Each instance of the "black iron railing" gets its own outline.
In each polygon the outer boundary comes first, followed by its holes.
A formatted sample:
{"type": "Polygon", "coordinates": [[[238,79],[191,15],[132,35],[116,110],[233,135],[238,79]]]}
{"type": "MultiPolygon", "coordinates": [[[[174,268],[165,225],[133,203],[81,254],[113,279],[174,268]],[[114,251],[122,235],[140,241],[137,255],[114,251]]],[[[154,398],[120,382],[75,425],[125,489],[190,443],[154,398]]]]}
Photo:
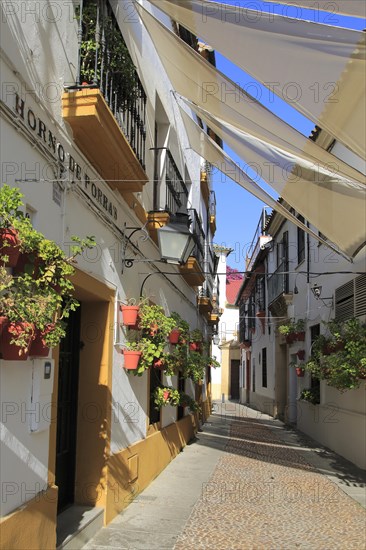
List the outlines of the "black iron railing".
{"type": "Polygon", "coordinates": [[[289,292],[289,277],[286,262],[282,262],[278,267],[274,273],[268,277],[267,284],[268,300],[268,304],[270,304],[277,298],[281,295],[289,292]]]}
{"type": "Polygon", "coordinates": [[[248,320],[248,315],[247,304],[243,302],[241,302],[239,308],[239,340],[241,343],[246,342],[250,342],[251,340],[252,334],[250,330],[249,331],[248,320]]]}
{"type": "Polygon", "coordinates": [[[183,212],[187,211],[188,195],[188,189],[181,175],[170,151],[167,148],[166,155],[166,204],[165,209],[170,213],[174,215],[179,210],[183,212]]]}
{"type": "Polygon", "coordinates": [[[256,258],[260,250],[260,237],[267,235],[264,229],[269,216],[268,215],[266,209],[267,208],[263,208],[256,230],[253,238],[252,242],[249,247],[246,254],[246,269],[251,270],[254,264],[256,258]]]}
{"type": "Polygon", "coordinates": [[[195,246],[191,255],[194,256],[202,268],[204,264],[204,252],[205,234],[203,229],[202,224],[198,216],[197,211],[193,208],[188,208],[187,211],[191,221],[190,229],[193,235],[195,243],[195,246]]]}
{"type": "Polygon", "coordinates": [[[76,88],[92,87],[99,88],[118,123],[126,137],[142,167],[145,168],[146,116],[146,95],[138,76],[112,10],[107,0],[80,0],[80,6],[78,10],[79,24],[78,39],[79,49],[76,88]]]}

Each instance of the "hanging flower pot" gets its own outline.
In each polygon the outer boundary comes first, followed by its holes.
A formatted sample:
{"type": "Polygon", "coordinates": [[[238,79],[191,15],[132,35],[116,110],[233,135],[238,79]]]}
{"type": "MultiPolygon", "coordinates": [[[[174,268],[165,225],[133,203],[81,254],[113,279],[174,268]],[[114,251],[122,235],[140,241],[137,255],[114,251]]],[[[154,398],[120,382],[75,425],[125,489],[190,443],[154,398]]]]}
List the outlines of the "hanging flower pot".
{"type": "Polygon", "coordinates": [[[302,367],[296,367],[296,375],[299,377],[303,377],[305,372],[304,368],[302,367]]]}
{"type": "Polygon", "coordinates": [[[121,305],[120,309],[121,309],[122,313],[123,323],[126,326],[131,326],[136,325],[139,310],[139,306],[133,306],[121,305]]]}
{"type": "Polygon", "coordinates": [[[195,341],[189,343],[189,347],[190,351],[194,351],[199,352],[201,351],[201,342],[195,341]]]}
{"type": "Polygon", "coordinates": [[[45,333],[37,329],[36,331],[36,335],[30,346],[29,353],[30,356],[45,357],[47,357],[49,353],[49,348],[46,344],[44,339],[45,333]]]}
{"type": "Polygon", "coordinates": [[[296,333],[290,333],[286,335],[286,342],[287,344],[291,344],[295,342],[296,340],[296,333]]]}
{"type": "Polygon", "coordinates": [[[16,264],[13,269],[13,274],[18,275],[25,273],[29,275],[34,279],[38,278],[40,274],[40,267],[43,261],[39,257],[32,253],[20,253],[18,260],[16,264]]]}
{"type": "Polygon", "coordinates": [[[163,393],[163,398],[166,402],[168,400],[170,396],[170,392],[169,390],[165,390],[163,393]]]}
{"type": "Polygon", "coordinates": [[[0,255],[9,257],[5,264],[6,267],[15,267],[18,261],[20,254],[19,244],[18,237],[18,233],[15,229],[11,228],[0,228],[0,255]]]}
{"type": "Polygon", "coordinates": [[[305,341],[305,332],[303,331],[299,331],[301,332],[296,332],[295,335],[295,339],[298,341],[305,341]]]}
{"type": "Polygon", "coordinates": [[[129,350],[125,350],[123,351],[124,359],[124,368],[128,370],[135,370],[137,369],[142,352],[141,351],[129,350]]]}
{"type": "Polygon", "coordinates": [[[169,338],[169,342],[174,345],[178,344],[181,332],[179,329],[175,328],[170,333],[169,338]]]}
{"type": "Polygon", "coordinates": [[[3,330],[1,337],[1,348],[2,358],[5,360],[12,360],[23,361],[28,359],[29,353],[29,346],[30,346],[33,334],[33,326],[31,323],[21,322],[10,322],[3,330]],[[25,345],[21,346],[11,343],[11,340],[18,337],[23,337],[25,345]]]}
{"type": "Polygon", "coordinates": [[[297,351],[297,356],[299,359],[300,360],[304,360],[305,358],[305,350],[303,349],[297,351]]]}

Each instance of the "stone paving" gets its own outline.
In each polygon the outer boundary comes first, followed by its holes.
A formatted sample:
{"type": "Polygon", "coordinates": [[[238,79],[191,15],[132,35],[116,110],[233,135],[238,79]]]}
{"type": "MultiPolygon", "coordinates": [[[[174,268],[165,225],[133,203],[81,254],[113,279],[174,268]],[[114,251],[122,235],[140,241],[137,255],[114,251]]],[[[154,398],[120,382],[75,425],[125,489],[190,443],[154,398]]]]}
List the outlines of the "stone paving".
{"type": "Polygon", "coordinates": [[[196,438],[132,504],[83,548],[91,550],[104,550],[108,548],[135,550],[194,550],[198,549],[217,550],[366,550],[366,512],[359,502],[366,506],[365,474],[334,453],[321,447],[268,416],[238,404],[215,404],[215,411],[196,438]]]}
{"type": "Polygon", "coordinates": [[[301,456],[297,449],[284,444],[282,436],[260,420],[239,418],[233,421],[230,427],[230,438],[227,444],[225,456],[221,457],[213,473],[175,545],[174,550],[206,549],[255,550],[281,550],[306,549],[313,550],[354,549],[364,550],[366,546],[366,517],[364,509],[324,476],[314,471],[313,467],[301,456]]]}

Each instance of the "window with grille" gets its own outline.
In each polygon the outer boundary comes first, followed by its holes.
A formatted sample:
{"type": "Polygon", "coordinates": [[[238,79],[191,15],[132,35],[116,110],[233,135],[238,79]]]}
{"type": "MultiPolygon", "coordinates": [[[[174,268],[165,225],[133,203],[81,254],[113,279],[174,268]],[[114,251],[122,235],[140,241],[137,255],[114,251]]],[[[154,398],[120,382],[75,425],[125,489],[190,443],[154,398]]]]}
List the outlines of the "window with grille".
{"type": "Polygon", "coordinates": [[[264,348],[262,350],[262,387],[267,387],[267,350],[268,349],[264,348]]]}
{"type": "Polygon", "coordinates": [[[256,299],[257,309],[260,311],[264,311],[266,307],[265,300],[265,276],[261,276],[256,278],[256,299]]]}
{"type": "MultiPolygon", "coordinates": [[[[305,232],[297,226],[297,254],[298,264],[300,264],[305,258],[305,232]]],[[[304,217],[299,215],[297,219],[303,223],[305,222],[305,221],[304,217]]]]}

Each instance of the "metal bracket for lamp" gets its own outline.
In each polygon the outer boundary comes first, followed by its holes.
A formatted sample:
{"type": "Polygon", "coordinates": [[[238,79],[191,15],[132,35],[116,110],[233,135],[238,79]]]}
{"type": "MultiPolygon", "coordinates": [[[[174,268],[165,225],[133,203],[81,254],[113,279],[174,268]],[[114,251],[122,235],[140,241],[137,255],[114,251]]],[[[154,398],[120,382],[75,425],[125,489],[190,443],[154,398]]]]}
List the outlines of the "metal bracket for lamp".
{"type": "Polygon", "coordinates": [[[330,308],[332,309],[334,304],[334,300],[333,297],[321,297],[322,287],[322,286],[315,284],[311,289],[312,292],[316,300],[320,300],[325,306],[330,308]],[[326,304],[325,300],[331,300],[330,305],[326,304]]]}
{"type": "Polygon", "coordinates": [[[131,237],[138,232],[142,230],[143,234],[140,238],[141,241],[145,241],[150,237],[145,226],[139,227],[124,227],[122,249],[121,257],[122,261],[122,274],[125,267],[129,268],[133,266],[134,262],[160,262],[176,264],[185,264],[195,245],[195,241],[193,235],[189,230],[189,226],[190,222],[188,214],[177,212],[175,216],[172,216],[169,224],[162,226],[158,229],[159,246],[162,258],[148,259],[126,258],[126,252],[127,246],[131,241],[131,237]],[[126,231],[131,229],[131,233],[127,236],[126,231]]]}

